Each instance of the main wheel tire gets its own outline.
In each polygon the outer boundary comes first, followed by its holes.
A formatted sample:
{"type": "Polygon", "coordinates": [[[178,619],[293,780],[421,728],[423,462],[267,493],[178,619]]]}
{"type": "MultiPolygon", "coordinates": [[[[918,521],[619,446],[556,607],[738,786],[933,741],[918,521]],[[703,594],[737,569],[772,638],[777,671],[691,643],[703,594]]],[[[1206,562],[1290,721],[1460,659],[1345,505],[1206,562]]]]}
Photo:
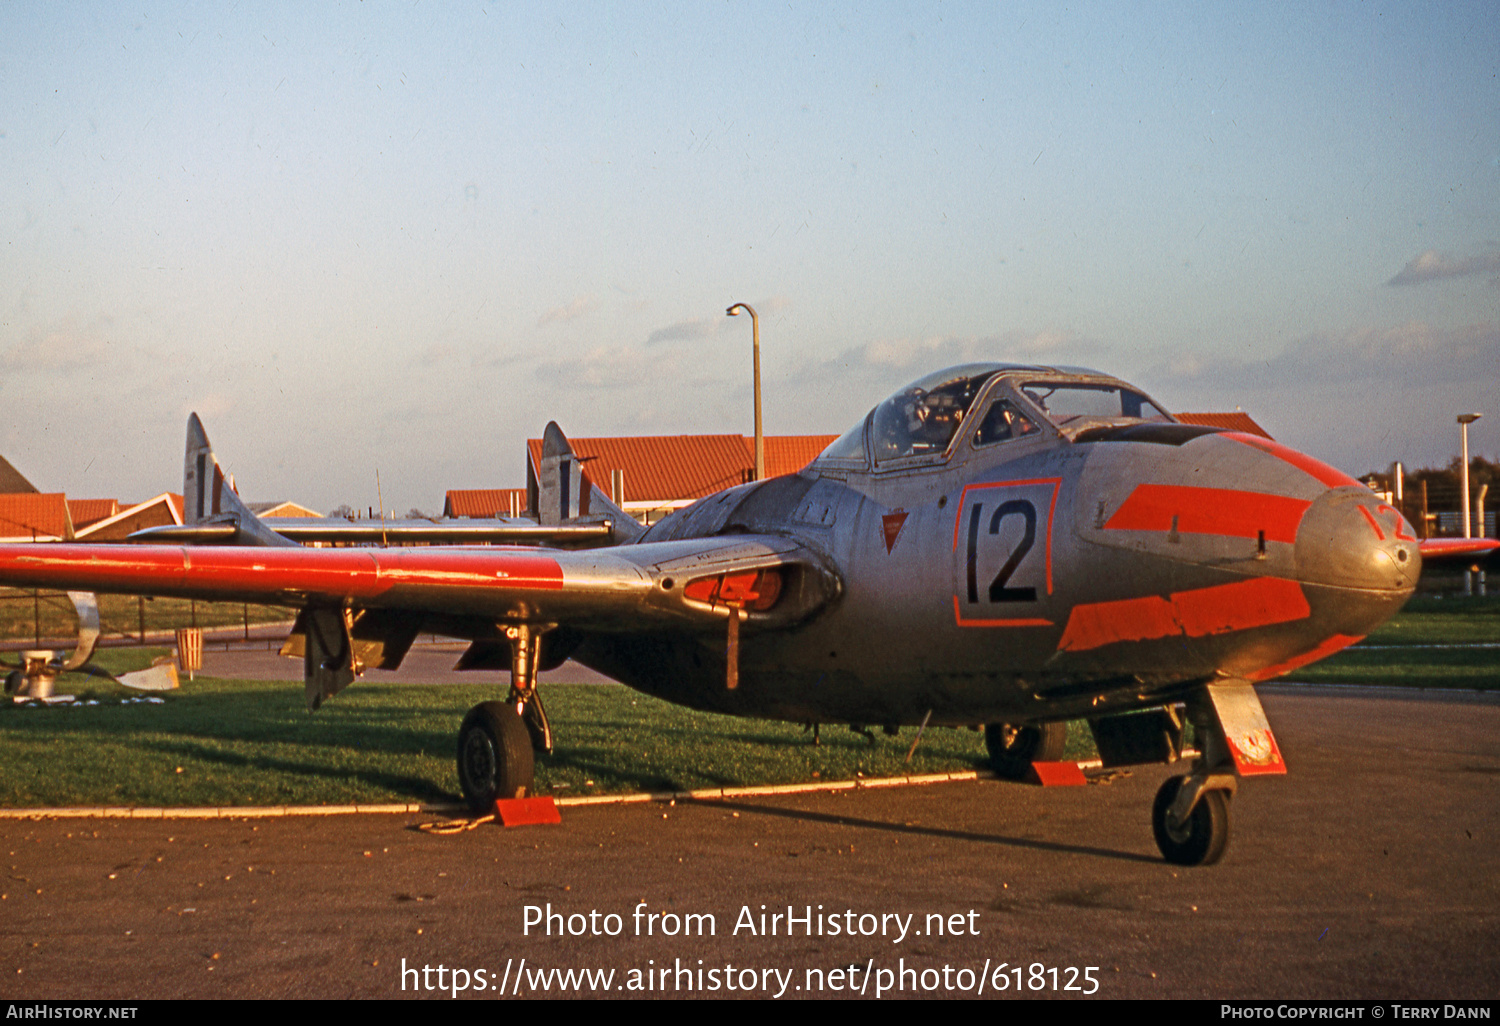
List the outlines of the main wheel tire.
{"type": "Polygon", "coordinates": [[[1166,813],[1174,801],[1187,777],[1173,777],[1164,782],[1156,796],[1153,808],[1153,830],[1157,844],[1167,861],[1184,866],[1212,865],[1220,860],[1226,850],[1230,832],[1230,809],[1228,792],[1216,789],[1204,792],[1190,814],[1187,823],[1180,828],[1168,826],[1166,813]]]}
{"type": "Polygon", "coordinates": [[[20,670],[12,670],[5,676],[3,689],[6,696],[15,696],[21,694],[27,683],[24,673],[20,670]]]}
{"type": "Polygon", "coordinates": [[[1041,724],[1018,726],[1000,723],[986,725],[985,738],[991,766],[999,775],[1011,779],[1023,779],[1032,763],[1056,761],[1062,758],[1067,738],[1067,724],[1063,722],[1051,722],[1041,724]]]}
{"type": "Polygon", "coordinates": [[[533,789],[534,765],[531,739],[525,725],[513,706],[504,702],[487,702],[473,707],[465,717],[458,735],[457,767],[462,792],[471,809],[477,814],[493,811],[496,799],[525,797],[533,789]]]}

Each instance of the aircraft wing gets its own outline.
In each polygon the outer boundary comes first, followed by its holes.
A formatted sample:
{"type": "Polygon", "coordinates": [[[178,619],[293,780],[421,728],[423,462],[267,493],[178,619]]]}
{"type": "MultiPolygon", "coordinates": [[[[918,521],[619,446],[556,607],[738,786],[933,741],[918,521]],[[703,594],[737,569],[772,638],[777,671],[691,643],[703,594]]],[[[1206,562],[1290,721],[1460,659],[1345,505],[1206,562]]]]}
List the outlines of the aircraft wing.
{"type": "Polygon", "coordinates": [[[584,629],[627,632],[660,628],[705,628],[724,623],[735,609],[747,627],[773,627],[808,618],[840,591],[839,582],[822,557],[786,537],[739,535],[727,537],[599,549],[568,550],[504,547],[476,548],[279,548],[86,545],[69,543],[0,545],[0,583],[17,586],[279,604],[293,607],[380,610],[501,622],[564,624],[584,629]]]}
{"type": "Polygon", "coordinates": [[[1443,561],[1467,559],[1471,557],[1484,558],[1500,549],[1500,540],[1485,538],[1439,538],[1422,540],[1418,545],[1424,564],[1443,561]]]}
{"type": "MultiPolygon", "coordinates": [[[[279,536],[298,543],[332,542],[347,544],[374,544],[423,542],[455,545],[489,543],[512,544],[603,544],[613,539],[613,521],[544,525],[529,521],[473,520],[414,521],[408,519],[383,524],[377,520],[350,521],[338,517],[272,519],[260,521],[279,536]]],[[[171,524],[141,529],[127,538],[131,543],[194,545],[227,544],[235,541],[239,532],[238,523],[225,521],[177,525],[171,524]]]]}

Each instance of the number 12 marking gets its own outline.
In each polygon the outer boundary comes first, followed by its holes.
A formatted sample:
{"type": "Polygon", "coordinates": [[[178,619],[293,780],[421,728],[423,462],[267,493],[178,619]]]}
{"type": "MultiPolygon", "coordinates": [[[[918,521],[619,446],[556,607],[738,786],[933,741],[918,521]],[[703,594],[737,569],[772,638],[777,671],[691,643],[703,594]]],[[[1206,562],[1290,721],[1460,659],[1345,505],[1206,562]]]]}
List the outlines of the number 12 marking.
{"type": "Polygon", "coordinates": [[[970,485],[964,488],[954,524],[955,589],[954,606],[955,621],[959,626],[1012,627],[1051,625],[1045,617],[1053,588],[1051,551],[1052,529],[1061,478],[1045,478],[970,485]],[[1001,564],[986,588],[980,579],[1001,559],[1001,564]],[[985,611],[995,607],[1016,610],[999,618],[985,611]],[[1040,546],[1042,561],[1038,566],[1032,551],[1040,546]],[[1046,522],[1039,522],[1039,507],[1046,507],[1046,522]],[[1002,534],[1014,539],[1019,534],[1018,541],[1003,542],[1002,534]],[[1012,583],[1018,575],[1030,584],[1012,583]],[[1008,490],[998,494],[983,494],[994,489],[1008,490]],[[1045,597],[1041,592],[1040,582],[1045,581],[1045,597]],[[1008,553],[1000,550],[1007,543],[1011,546],[1008,553]],[[1029,608],[1013,606],[1020,603],[1032,604],[1029,608]]]}
{"type": "MultiPolygon", "coordinates": [[[[1000,524],[1010,515],[1021,515],[1024,519],[1024,536],[988,587],[989,602],[1035,602],[1037,597],[1035,587],[1010,588],[1005,585],[1021,561],[1034,545],[1036,530],[1036,510],[1030,501],[1015,498],[999,505],[990,519],[988,534],[998,535],[1000,524]]],[[[977,546],[983,503],[976,503],[971,507],[968,536],[967,569],[968,601],[975,604],[979,602],[976,576],[977,546]]]]}

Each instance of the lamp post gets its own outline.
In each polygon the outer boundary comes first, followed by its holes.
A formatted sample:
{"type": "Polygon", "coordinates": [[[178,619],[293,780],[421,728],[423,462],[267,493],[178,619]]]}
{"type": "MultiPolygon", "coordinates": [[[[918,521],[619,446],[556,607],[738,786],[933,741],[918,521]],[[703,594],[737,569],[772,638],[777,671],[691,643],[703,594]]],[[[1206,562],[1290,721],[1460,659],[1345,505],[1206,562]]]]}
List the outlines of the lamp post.
{"type": "Polygon", "coordinates": [[[1457,422],[1461,427],[1461,452],[1462,456],[1461,473],[1461,500],[1463,532],[1465,538],[1472,537],[1471,531],[1469,473],[1468,426],[1482,416],[1478,413],[1458,415],[1457,422]]]}
{"type": "Polygon", "coordinates": [[[754,309],[747,304],[737,302],[726,310],[727,316],[736,316],[741,309],[748,312],[752,319],[753,339],[754,418],[754,431],[755,435],[754,456],[755,461],[754,480],[759,481],[765,478],[764,442],[762,420],[760,361],[760,347],[758,317],[754,309]]]}

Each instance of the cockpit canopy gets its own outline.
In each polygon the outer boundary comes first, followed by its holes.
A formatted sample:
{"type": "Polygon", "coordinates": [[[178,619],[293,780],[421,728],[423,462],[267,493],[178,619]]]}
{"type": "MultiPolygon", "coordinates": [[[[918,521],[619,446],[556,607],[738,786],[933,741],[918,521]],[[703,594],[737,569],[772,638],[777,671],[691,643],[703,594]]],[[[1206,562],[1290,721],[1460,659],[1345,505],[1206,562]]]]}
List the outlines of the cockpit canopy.
{"type": "Polygon", "coordinates": [[[877,465],[947,453],[966,425],[981,417],[970,441],[977,448],[1041,433],[1048,423],[1059,433],[1070,434],[1085,423],[1171,422],[1173,418],[1142,393],[1097,372],[1082,369],[983,363],[958,366],[931,374],[899,390],[874,408],[865,419],[826,448],[818,461],[866,464],[871,456],[877,465]]]}

